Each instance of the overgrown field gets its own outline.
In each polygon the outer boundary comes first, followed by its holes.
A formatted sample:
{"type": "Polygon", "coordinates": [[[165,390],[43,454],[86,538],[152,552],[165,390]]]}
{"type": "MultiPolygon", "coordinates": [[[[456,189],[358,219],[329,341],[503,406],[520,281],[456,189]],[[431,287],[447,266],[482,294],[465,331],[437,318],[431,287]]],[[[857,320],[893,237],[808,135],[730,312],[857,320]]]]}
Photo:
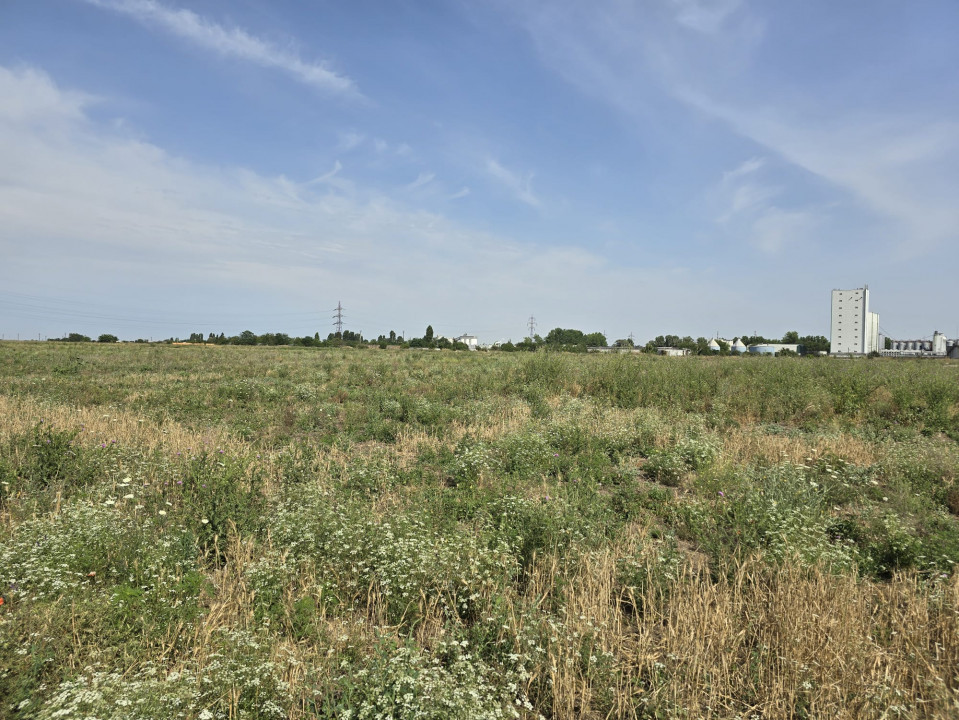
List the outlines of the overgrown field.
{"type": "Polygon", "coordinates": [[[948,361],[618,357],[379,350],[4,343],[0,353],[0,717],[128,719],[299,718],[947,718],[959,715],[959,364],[948,361]]]}

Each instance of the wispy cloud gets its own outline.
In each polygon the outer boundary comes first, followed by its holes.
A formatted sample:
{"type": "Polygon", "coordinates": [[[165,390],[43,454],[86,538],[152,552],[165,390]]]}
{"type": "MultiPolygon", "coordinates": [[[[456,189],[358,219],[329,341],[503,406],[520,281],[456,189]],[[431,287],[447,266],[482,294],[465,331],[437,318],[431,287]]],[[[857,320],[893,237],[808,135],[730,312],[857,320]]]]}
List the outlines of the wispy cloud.
{"type": "Polygon", "coordinates": [[[740,8],[743,0],[672,0],[672,4],[675,8],[677,21],[683,25],[703,33],[714,33],[719,31],[727,18],[740,8]]]}
{"type": "Polygon", "coordinates": [[[798,244],[809,238],[818,225],[819,217],[813,210],[786,210],[776,207],[767,207],[751,222],[751,230],[749,238],[752,244],[767,254],[776,254],[788,246],[798,244]]]}
{"type": "Polygon", "coordinates": [[[348,152],[354,149],[363,143],[365,139],[365,135],[353,131],[349,131],[341,134],[335,150],[342,152],[348,152]]]}
{"type": "Polygon", "coordinates": [[[306,185],[310,185],[324,183],[328,183],[334,179],[339,174],[343,167],[340,161],[336,160],[332,169],[326,173],[315,178],[309,181],[306,185]]]}
{"type": "Polygon", "coordinates": [[[271,68],[283,71],[302,82],[324,92],[358,96],[359,92],[351,79],[328,68],[325,64],[305,61],[296,54],[276,46],[237,27],[225,27],[186,9],[177,9],[152,0],[82,0],[91,5],[130,16],[150,27],[158,28],[225,56],[244,60],[266,68],[271,68]]]}
{"type": "MultiPolygon", "coordinates": [[[[729,0],[673,0],[669,12],[654,12],[653,3],[624,3],[617,0],[596,0],[587,13],[573,0],[558,0],[547,8],[520,4],[517,12],[546,64],[590,96],[631,117],[645,120],[659,95],[679,101],[696,114],[724,124],[732,132],[752,142],[793,172],[780,191],[801,194],[814,183],[829,204],[842,203],[847,220],[857,213],[858,232],[843,232],[844,242],[877,245],[876,228],[883,234],[884,247],[906,255],[922,255],[959,241],[959,206],[955,201],[959,160],[959,123],[942,119],[955,116],[951,111],[903,110],[876,91],[869,113],[860,110],[842,93],[823,94],[813,80],[800,75],[782,75],[790,85],[788,92],[770,84],[767,67],[759,67],[760,58],[768,59],[771,49],[764,44],[768,6],[729,0]],[[705,36],[693,37],[682,28],[699,29],[705,36]]],[[[731,207],[762,209],[772,189],[742,186],[731,207]]],[[[735,185],[763,167],[760,159],[752,159],[730,173],[727,182],[735,185]]]]}
{"type": "Polygon", "coordinates": [[[728,183],[736,180],[744,176],[752,174],[762,168],[765,164],[765,159],[760,157],[754,157],[745,161],[734,169],[723,173],[723,182],[728,183]]]}
{"type": "Polygon", "coordinates": [[[413,190],[427,185],[433,181],[435,177],[435,173],[424,172],[420,172],[417,178],[413,181],[405,186],[405,190],[413,190]]]}
{"type": "Polygon", "coordinates": [[[847,192],[869,211],[879,217],[897,221],[898,251],[909,254],[925,253],[947,241],[959,240],[959,210],[947,188],[958,188],[952,169],[959,160],[959,124],[887,115],[881,118],[859,116],[833,119],[826,123],[810,118],[788,119],[774,110],[728,105],[698,93],[684,92],[686,101],[714,117],[725,121],[735,131],[776,153],[785,160],[847,192]]]}
{"type": "Polygon", "coordinates": [[[461,190],[449,196],[448,200],[455,200],[463,198],[468,196],[471,192],[470,187],[464,186],[461,190]]]}
{"type": "Polygon", "coordinates": [[[486,161],[486,169],[488,173],[510,191],[520,201],[534,207],[540,207],[540,201],[534,194],[531,187],[533,172],[529,173],[524,177],[508,169],[492,158],[486,161]]]}

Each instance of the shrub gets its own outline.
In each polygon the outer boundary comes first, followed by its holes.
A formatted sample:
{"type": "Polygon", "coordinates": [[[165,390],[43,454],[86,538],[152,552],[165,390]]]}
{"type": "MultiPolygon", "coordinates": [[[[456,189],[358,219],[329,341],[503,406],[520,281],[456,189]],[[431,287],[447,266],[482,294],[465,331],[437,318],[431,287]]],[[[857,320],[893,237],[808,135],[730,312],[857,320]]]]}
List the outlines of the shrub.
{"type": "Polygon", "coordinates": [[[315,494],[299,504],[280,505],[274,513],[273,540],[287,551],[292,564],[308,568],[321,585],[318,593],[331,608],[373,603],[384,610],[390,622],[409,626],[415,624],[429,607],[452,619],[472,617],[476,610],[511,574],[514,567],[511,550],[505,542],[486,542],[475,534],[460,528],[441,533],[427,521],[425,514],[405,514],[382,519],[371,518],[356,507],[331,505],[321,494],[315,494]]]}
{"type": "Polygon", "coordinates": [[[97,461],[86,453],[77,440],[78,430],[59,430],[42,421],[32,429],[29,436],[15,438],[12,445],[20,450],[21,458],[12,480],[7,480],[6,492],[11,494],[19,490],[32,494],[49,490],[60,491],[67,495],[92,483],[99,470],[97,461]]]}
{"type": "Polygon", "coordinates": [[[643,469],[652,478],[664,485],[672,487],[678,486],[688,471],[687,465],[681,453],[674,449],[666,449],[662,450],[654,450],[650,455],[643,469]]]}
{"type": "Polygon", "coordinates": [[[145,593],[157,590],[159,576],[180,577],[196,568],[196,545],[192,535],[176,528],[164,532],[153,520],[122,515],[111,507],[75,504],[66,506],[56,517],[42,517],[23,523],[0,550],[0,580],[4,587],[16,588],[12,594],[33,600],[54,599],[67,594],[80,595],[120,583],[146,588],[145,593]]]}
{"type": "Polygon", "coordinates": [[[226,630],[215,636],[215,646],[203,665],[191,660],[183,669],[165,671],[153,664],[131,672],[123,673],[88,667],[74,679],[62,683],[39,710],[35,720],[51,720],[78,717],[106,720],[231,720],[235,719],[263,720],[287,718],[293,701],[287,684],[281,678],[282,664],[271,659],[269,646],[254,635],[244,631],[226,630]]]}
{"type": "Polygon", "coordinates": [[[393,718],[397,720],[494,720],[520,717],[513,701],[503,689],[497,686],[495,674],[482,662],[466,650],[467,643],[441,643],[432,655],[410,645],[396,647],[384,641],[361,668],[352,668],[338,679],[336,694],[326,699],[319,711],[319,717],[331,720],[362,720],[378,718],[393,718]]]}
{"type": "Polygon", "coordinates": [[[208,553],[212,551],[218,540],[225,540],[233,530],[242,535],[254,533],[261,527],[263,520],[264,501],[261,491],[262,478],[259,469],[249,467],[243,459],[226,455],[222,450],[215,452],[204,450],[191,458],[186,466],[182,482],[182,488],[185,518],[208,553]]]}

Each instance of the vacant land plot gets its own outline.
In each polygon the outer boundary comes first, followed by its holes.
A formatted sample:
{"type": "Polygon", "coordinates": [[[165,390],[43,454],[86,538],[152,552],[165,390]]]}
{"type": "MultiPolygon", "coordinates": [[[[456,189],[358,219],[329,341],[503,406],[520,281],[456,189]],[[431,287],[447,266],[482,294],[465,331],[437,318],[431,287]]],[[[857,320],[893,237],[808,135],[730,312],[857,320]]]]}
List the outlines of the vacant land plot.
{"type": "Polygon", "coordinates": [[[959,704],[959,363],[831,359],[595,357],[574,355],[5,343],[0,352],[0,717],[23,718],[635,718],[838,718],[957,717],[959,704]]]}

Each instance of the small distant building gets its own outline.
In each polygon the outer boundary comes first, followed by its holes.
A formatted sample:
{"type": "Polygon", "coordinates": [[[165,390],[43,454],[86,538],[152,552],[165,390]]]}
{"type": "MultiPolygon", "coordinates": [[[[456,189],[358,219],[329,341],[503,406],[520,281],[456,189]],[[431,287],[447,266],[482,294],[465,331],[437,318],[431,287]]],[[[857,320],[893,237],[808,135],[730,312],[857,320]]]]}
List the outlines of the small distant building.
{"type": "Polygon", "coordinates": [[[798,354],[802,353],[804,349],[802,345],[797,344],[775,343],[762,343],[748,346],[748,352],[752,354],[773,355],[786,351],[798,354]]]}
{"type": "Polygon", "coordinates": [[[459,342],[467,345],[469,350],[478,350],[479,345],[477,336],[466,334],[461,335],[452,339],[453,342],[459,342]]]}
{"type": "Polygon", "coordinates": [[[748,351],[747,347],[740,338],[735,338],[733,342],[730,345],[730,352],[737,353],[744,353],[748,351]]]}
{"type": "Polygon", "coordinates": [[[667,356],[673,357],[686,356],[690,354],[690,350],[687,348],[665,347],[657,347],[656,350],[657,354],[667,356]]]}

